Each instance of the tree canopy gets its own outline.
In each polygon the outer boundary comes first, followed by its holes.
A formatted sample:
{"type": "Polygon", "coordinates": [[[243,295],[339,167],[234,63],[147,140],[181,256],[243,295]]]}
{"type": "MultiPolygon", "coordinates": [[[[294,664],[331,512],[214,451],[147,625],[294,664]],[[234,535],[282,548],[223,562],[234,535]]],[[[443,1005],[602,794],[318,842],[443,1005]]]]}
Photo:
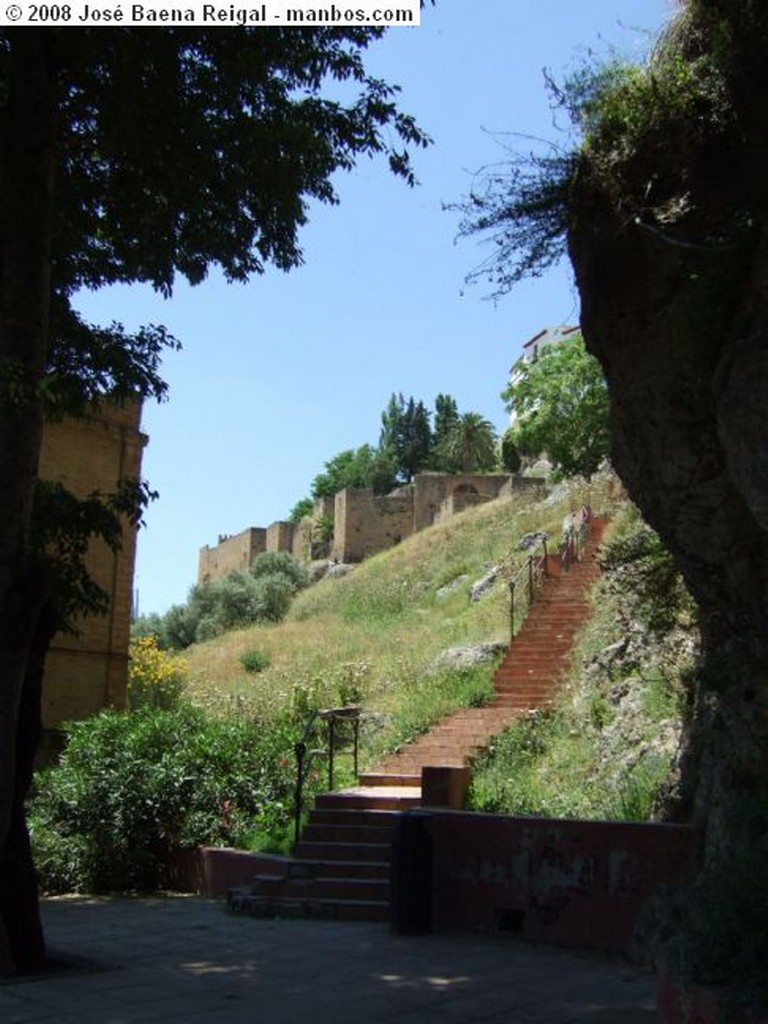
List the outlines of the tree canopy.
{"type": "Polygon", "coordinates": [[[455,473],[476,473],[488,472],[497,468],[499,459],[495,432],[491,423],[477,412],[468,412],[458,416],[447,429],[440,446],[440,455],[455,473]]]}
{"type": "Polygon", "coordinates": [[[417,402],[411,395],[406,403],[402,393],[396,395],[393,393],[386,408],[382,413],[381,418],[382,425],[379,442],[379,449],[391,457],[395,465],[398,480],[407,483],[421,470],[428,467],[432,446],[432,434],[430,422],[430,414],[421,400],[417,402]]]}
{"type": "Polygon", "coordinates": [[[81,414],[89,401],[127,393],[162,396],[158,357],[170,340],[160,328],[148,327],[131,338],[117,325],[98,327],[84,323],[70,306],[75,291],[120,282],[146,282],[169,296],[178,275],[198,284],[214,264],[231,280],[243,281],[272,264],[286,271],[302,262],[299,232],[307,220],[309,201],[336,203],[333,174],[351,169],[360,158],[382,154],[393,173],[413,184],[410,149],[427,144],[425,133],[397,106],[397,89],[367,73],[363,53],[383,33],[372,28],[299,30],[217,29],[82,29],[0,29],[0,369],[0,665],[0,974],[37,964],[44,955],[23,813],[39,720],[40,653],[57,620],[49,574],[41,574],[31,557],[36,470],[44,415],[81,414]]]}
{"type": "Polygon", "coordinates": [[[346,487],[371,487],[376,494],[386,493],[395,486],[395,465],[388,453],[374,448],[367,443],[355,449],[350,449],[340,452],[325,463],[325,472],[315,477],[312,486],[312,498],[331,497],[346,487]]]}
{"type": "Polygon", "coordinates": [[[586,352],[581,334],[574,334],[553,345],[544,346],[535,360],[522,360],[516,364],[509,384],[501,394],[514,418],[510,439],[521,454],[531,457],[548,456],[557,476],[561,478],[580,474],[589,479],[609,454],[608,395],[604,374],[598,361],[586,352]]]}

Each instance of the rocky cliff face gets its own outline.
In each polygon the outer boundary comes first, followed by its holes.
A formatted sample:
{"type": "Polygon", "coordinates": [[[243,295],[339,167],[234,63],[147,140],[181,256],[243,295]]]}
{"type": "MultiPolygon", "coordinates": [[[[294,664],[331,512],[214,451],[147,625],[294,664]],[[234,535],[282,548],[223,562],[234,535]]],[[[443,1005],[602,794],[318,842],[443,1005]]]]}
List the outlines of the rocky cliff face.
{"type": "MultiPolygon", "coordinates": [[[[582,302],[582,325],[586,344],[603,365],[610,386],[614,465],[646,518],[670,548],[699,607],[706,661],[692,695],[685,773],[701,838],[697,892],[704,892],[709,909],[697,910],[689,899],[687,930],[699,938],[712,928],[717,899],[759,900],[768,911],[768,888],[753,865],[768,830],[768,313],[768,13],[758,4],[723,4],[691,1],[656,57],[648,102],[658,103],[639,132],[600,127],[584,149],[574,189],[569,244],[582,302]],[[686,75],[690,87],[701,92],[684,105],[663,82],[670,74],[686,75]]],[[[758,963],[745,941],[729,934],[732,955],[746,964],[758,963]]]]}

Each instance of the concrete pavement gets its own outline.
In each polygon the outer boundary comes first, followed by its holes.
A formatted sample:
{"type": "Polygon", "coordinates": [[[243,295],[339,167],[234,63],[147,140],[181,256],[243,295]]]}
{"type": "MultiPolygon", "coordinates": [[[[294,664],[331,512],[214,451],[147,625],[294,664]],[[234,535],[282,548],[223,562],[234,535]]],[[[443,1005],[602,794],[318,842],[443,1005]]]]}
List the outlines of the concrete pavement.
{"type": "Polygon", "coordinates": [[[79,959],[71,966],[39,977],[0,982],[0,1020],[5,1024],[298,1024],[584,1024],[652,1024],[656,1019],[653,976],[621,961],[602,956],[529,946],[510,936],[446,935],[407,937],[392,935],[386,925],[294,920],[265,920],[227,915],[221,902],[186,896],[148,899],[68,897],[44,901],[44,919],[50,951],[79,959]]]}

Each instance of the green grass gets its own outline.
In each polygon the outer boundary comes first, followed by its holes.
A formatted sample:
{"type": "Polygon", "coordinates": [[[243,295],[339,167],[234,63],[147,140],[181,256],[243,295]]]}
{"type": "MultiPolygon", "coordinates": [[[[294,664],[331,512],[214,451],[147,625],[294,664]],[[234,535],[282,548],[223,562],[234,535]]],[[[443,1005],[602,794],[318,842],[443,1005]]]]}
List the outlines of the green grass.
{"type": "Polygon", "coordinates": [[[298,730],[314,709],[355,702],[366,712],[361,735],[361,768],[370,767],[387,751],[415,737],[456,707],[480,704],[490,699],[494,663],[467,672],[436,670],[437,657],[449,646],[508,640],[508,578],[526,558],[517,548],[522,535],[544,528],[558,541],[563,517],[575,503],[589,502],[597,512],[622,509],[611,532],[613,551],[632,551],[631,567],[607,573],[595,593],[593,616],[580,636],[569,675],[556,708],[519,722],[498,738],[476,764],[470,798],[474,808],[495,812],[572,817],[642,820],[659,815],[661,795],[673,765],[673,745],[690,658],[682,638],[694,628],[689,604],[679,587],[670,585],[667,560],[654,541],[639,562],[631,538],[644,527],[632,505],[611,498],[610,477],[591,488],[562,486],[556,498],[533,501],[528,496],[490,502],[422,532],[359,565],[348,576],[325,580],[301,592],[284,622],[235,631],[184,652],[189,665],[188,697],[216,713],[254,714],[264,721],[289,709],[298,730]],[[485,574],[489,564],[503,565],[503,572],[489,595],[479,602],[469,602],[470,585],[485,574]],[[637,626],[640,638],[629,653],[602,665],[603,652],[637,626]],[[267,666],[258,673],[243,669],[243,657],[256,649],[267,666]],[[460,576],[468,577],[457,589],[438,597],[440,589],[460,576]],[[654,611],[655,587],[666,610],[661,618],[654,611]]]}
{"type": "MultiPolygon", "coordinates": [[[[616,563],[602,578],[592,593],[593,613],[578,639],[568,674],[554,709],[518,722],[500,736],[476,764],[470,796],[471,807],[490,812],[614,820],[646,820],[662,816],[666,789],[674,782],[674,765],[685,691],[685,680],[696,661],[696,636],[690,600],[681,585],[670,586],[666,555],[652,544],[650,558],[616,563]]],[[[626,504],[603,544],[613,552],[644,526],[635,510],[626,504]]]]}
{"type": "Polygon", "coordinates": [[[606,499],[604,489],[594,484],[589,494],[584,485],[563,491],[558,500],[531,500],[530,494],[497,500],[467,511],[418,534],[360,564],[348,576],[324,580],[300,593],[283,623],[254,625],[187,649],[189,698],[216,713],[254,714],[263,718],[287,708],[294,711],[297,722],[312,709],[359,702],[369,716],[362,738],[362,761],[368,765],[386,750],[427,729],[429,725],[458,706],[476,704],[488,699],[494,664],[468,672],[435,671],[436,658],[449,646],[508,640],[508,593],[505,577],[527,557],[516,549],[523,534],[545,528],[558,540],[563,517],[572,505],[589,499],[599,509],[606,499]],[[478,602],[469,602],[469,586],[485,574],[489,563],[504,566],[504,573],[488,596],[478,602]],[[251,650],[261,651],[268,666],[257,673],[244,670],[242,659],[251,650]],[[449,595],[437,597],[439,589],[464,574],[469,579],[449,595]]]}

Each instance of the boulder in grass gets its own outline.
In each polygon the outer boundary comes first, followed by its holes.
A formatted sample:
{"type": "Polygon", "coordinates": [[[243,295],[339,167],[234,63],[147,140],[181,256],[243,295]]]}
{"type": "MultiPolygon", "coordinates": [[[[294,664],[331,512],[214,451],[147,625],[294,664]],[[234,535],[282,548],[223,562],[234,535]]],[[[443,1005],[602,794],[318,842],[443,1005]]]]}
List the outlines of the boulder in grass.
{"type": "Polygon", "coordinates": [[[502,642],[488,642],[479,644],[459,646],[446,649],[438,657],[435,664],[437,669],[463,670],[476,668],[493,660],[506,650],[506,644],[502,642]]]}
{"type": "Polygon", "coordinates": [[[470,592],[470,601],[474,602],[478,601],[484,597],[489,593],[501,572],[501,566],[496,565],[491,567],[483,577],[472,585],[470,592]]]}

